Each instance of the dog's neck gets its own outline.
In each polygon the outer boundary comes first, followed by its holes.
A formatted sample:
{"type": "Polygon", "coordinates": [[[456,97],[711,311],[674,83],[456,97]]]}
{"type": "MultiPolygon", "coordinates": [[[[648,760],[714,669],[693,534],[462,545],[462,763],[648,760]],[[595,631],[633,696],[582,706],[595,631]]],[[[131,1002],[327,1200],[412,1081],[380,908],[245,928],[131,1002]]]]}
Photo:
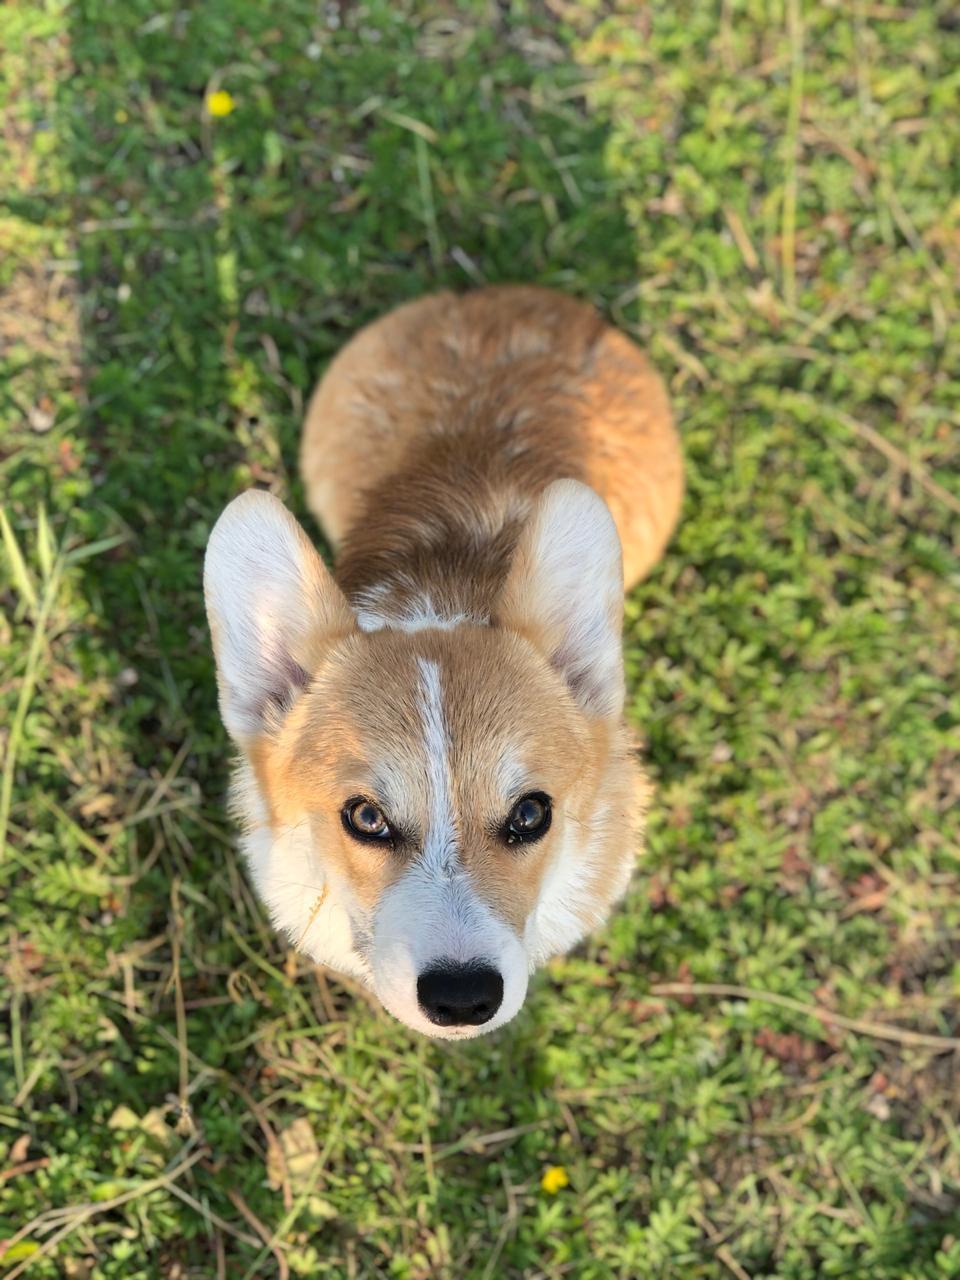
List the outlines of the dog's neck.
{"type": "Polygon", "coordinates": [[[362,514],[344,539],[337,559],[336,578],[356,611],[361,629],[375,630],[388,626],[409,630],[488,622],[503,584],[522,527],[537,493],[549,482],[562,476],[577,476],[580,469],[571,458],[508,451],[485,430],[475,430],[437,438],[367,497],[362,514]]]}
{"type": "Polygon", "coordinates": [[[529,498],[513,489],[482,486],[472,492],[447,488],[440,491],[423,476],[422,482],[405,488],[402,503],[370,502],[365,518],[345,541],[337,565],[337,578],[356,612],[360,628],[370,631],[389,626],[407,630],[488,622],[511,560],[522,523],[529,508],[529,498]]]}

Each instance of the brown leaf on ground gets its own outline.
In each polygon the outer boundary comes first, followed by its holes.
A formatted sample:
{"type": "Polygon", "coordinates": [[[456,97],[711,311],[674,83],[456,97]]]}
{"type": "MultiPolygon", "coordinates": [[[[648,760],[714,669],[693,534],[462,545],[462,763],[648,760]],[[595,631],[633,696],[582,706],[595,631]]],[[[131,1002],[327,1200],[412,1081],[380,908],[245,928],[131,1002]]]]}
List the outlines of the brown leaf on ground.
{"type": "Polygon", "coordinates": [[[769,1056],[784,1064],[797,1064],[806,1065],[823,1060],[829,1053],[829,1047],[820,1041],[811,1040],[796,1033],[780,1033],[764,1026],[754,1037],[754,1043],[769,1056]]]}
{"type": "MultiPolygon", "coordinates": [[[[290,1186],[294,1196],[313,1189],[320,1154],[312,1123],[309,1118],[302,1116],[295,1120],[280,1133],[279,1138],[290,1186]]],[[[270,1187],[278,1190],[283,1182],[283,1172],[276,1154],[272,1149],[267,1155],[267,1174],[270,1187]]]]}
{"type": "Polygon", "coordinates": [[[890,888],[888,884],[878,873],[868,872],[860,876],[849,888],[850,895],[855,898],[863,898],[872,897],[881,890],[886,891],[890,888]]]}
{"type": "MultiPolygon", "coordinates": [[[[35,1172],[40,1169],[48,1166],[50,1162],[49,1157],[43,1157],[31,1160],[26,1158],[31,1144],[30,1134],[22,1134],[13,1141],[9,1151],[6,1166],[0,1169],[0,1184],[4,1183],[10,1179],[35,1172]]],[[[2,1242],[0,1242],[0,1254],[2,1254],[2,1242]]]]}
{"type": "Polygon", "coordinates": [[[887,1120],[891,1117],[892,1109],[889,1102],[885,1096],[881,1094],[873,1094],[864,1105],[864,1110],[882,1122],[887,1120]]]}
{"type": "Polygon", "coordinates": [[[739,883],[732,882],[721,886],[719,893],[720,900],[724,907],[730,908],[740,897],[744,891],[745,886],[739,883]]]}
{"type": "Polygon", "coordinates": [[[30,1136],[27,1134],[23,1134],[15,1139],[11,1146],[8,1159],[11,1165],[15,1165],[20,1163],[26,1158],[30,1144],[30,1136]]]}
{"type": "Polygon", "coordinates": [[[796,845],[789,845],[783,854],[777,878],[779,886],[788,892],[794,893],[798,891],[804,886],[811,870],[811,863],[801,855],[796,845]]]}
{"type": "MultiPolygon", "coordinates": [[[[694,980],[693,975],[688,963],[685,959],[680,965],[677,971],[676,977],[676,981],[683,983],[692,983],[694,980]]],[[[677,1001],[685,1008],[690,1008],[694,1005],[696,997],[692,993],[688,994],[678,994],[676,997],[677,1001]]]]}
{"type": "Polygon", "coordinates": [[[648,900],[653,910],[658,911],[667,906],[675,905],[676,898],[667,880],[656,873],[649,881],[647,891],[648,900]]]}
{"type": "Polygon", "coordinates": [[[624,1003],[634,1022],[642,1023],[650,1020],[664,1013],[667,1007],[666,1002],[658,999],[643,1000],[631,999],[624,1003]]]}
{"type": "Polygon", "coordinates": [[[77,456],[72,443],[67,437],[59,442],[57,453],[59,464],[63,471],[69,473],[76,472],[82,465],[82,460],[77,456]]]}
{"type": "Polygon", "coordinates": [[[670,808],[667,819],[671,827],[678,829],[682,829],[688,826],[692,819],[692,811],[689,806],[681,802],[674,805],[670,808]]]}
{"type": "Polygon", "coordinates": [[[840,914],[843,919],[859,913],[880,911],[885,905],[890,892],[890,884],[875,873],[869,872],[862,875],[847,888],[852,899],[840,914]]]}

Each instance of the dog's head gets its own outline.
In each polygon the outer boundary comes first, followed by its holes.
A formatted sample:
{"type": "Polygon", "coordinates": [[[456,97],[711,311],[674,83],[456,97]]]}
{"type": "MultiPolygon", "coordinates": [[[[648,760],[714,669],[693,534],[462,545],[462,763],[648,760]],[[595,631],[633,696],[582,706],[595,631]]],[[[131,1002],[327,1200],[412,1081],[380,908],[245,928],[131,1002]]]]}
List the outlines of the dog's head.
{"type": "Polygon", "coordinates": [[[641,834],[646,789],[622,724],[623,680],[620,641],[623,593],[620,545],[606,504],[581,483],[563,480],[546,489],[524,527],[499,601],[489,622],[364,627],[299,526],[279,502],[263,492],[247,493],[228,506],[211,535],[205,562],[205,594],[215,650],[223,721],[243,756],[235,793],[254,881],[276,924],[310,957],[365,980],[390,1012],[416,1030],[443,1038],[466,1038],[494,1029],[514,1016],[524,1000],[529,973],[541,962],[568,949],[601,920],[626,886],[641,834]]]}

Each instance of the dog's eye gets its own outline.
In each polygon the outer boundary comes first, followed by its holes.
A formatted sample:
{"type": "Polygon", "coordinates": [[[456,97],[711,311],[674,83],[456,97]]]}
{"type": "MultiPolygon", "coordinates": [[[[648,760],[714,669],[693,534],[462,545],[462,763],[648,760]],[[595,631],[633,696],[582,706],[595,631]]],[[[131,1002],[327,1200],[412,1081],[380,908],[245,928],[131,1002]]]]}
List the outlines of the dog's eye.
{"type": "Polygon", "coordinates": [[[393,838],[393,833],[382,812],[373,802],[363,797],[355,797],[347,802],[342,811],[342,821],[348,833],[358,839],[372,841],[387,841],[393,838]]]}
{"type": "Polygon", "coordinates": [[[549,797],[539,791],[523,796],[514,806],[503,829],[503,836],[508,844],[531,842],[541,838],[551,826],[551,802],[549,797]]]}

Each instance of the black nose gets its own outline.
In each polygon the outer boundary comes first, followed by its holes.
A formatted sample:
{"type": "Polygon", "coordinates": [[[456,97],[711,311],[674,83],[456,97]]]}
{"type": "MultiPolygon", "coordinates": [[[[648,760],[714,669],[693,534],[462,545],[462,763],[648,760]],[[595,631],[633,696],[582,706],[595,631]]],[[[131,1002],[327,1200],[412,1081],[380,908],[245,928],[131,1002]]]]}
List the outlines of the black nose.
{"type": "Polygon", "coordinates": [[[440,962],[423,973],[418,977],[417,990],[419,1005],[432,1023],[443,1026],[481,1025],[492,1018],[500,1006],[503,996],[503,979],[497,971],[483,964],[462,964],[455,962],[440,962]]]}

